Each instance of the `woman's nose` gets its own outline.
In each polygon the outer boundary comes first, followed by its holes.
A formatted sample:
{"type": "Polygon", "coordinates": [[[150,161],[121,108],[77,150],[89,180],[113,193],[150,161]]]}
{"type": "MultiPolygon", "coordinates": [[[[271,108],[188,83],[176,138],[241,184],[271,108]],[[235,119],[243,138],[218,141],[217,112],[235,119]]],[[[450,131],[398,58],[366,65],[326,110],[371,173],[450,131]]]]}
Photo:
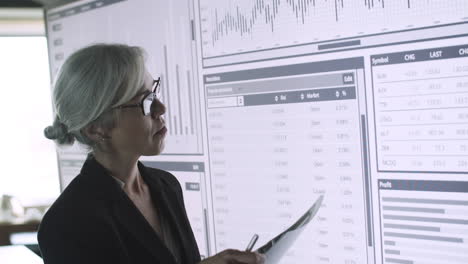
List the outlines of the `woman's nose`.
{"type": "Polygon", "coordinates": [[[160,100],[156,99],[155,99],[152,104],[151,108],[151,112],[152,118],[158,118],[162,115],[164,115],[166,111],[166,107],[160,100]]]}

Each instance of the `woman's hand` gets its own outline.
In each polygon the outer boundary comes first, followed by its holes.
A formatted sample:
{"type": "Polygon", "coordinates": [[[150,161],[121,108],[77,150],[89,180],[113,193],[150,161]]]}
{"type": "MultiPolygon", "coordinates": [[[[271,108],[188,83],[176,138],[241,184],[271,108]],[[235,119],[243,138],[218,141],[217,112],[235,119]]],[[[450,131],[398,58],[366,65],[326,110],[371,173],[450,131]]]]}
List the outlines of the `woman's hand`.
{"type": "Polygon", "coordinates": [[[265,256],[255,252],[249,252],[230,249],[227,249],[213,256],[206,259],[198,264],[265,264],[265,256]]]}

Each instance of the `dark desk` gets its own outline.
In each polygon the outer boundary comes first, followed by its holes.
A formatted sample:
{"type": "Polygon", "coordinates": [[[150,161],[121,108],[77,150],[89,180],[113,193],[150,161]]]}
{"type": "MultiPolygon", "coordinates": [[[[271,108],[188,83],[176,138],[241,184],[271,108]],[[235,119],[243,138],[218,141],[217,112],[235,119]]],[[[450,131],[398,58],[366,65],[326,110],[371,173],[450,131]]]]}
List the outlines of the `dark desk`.
{"type": "Polygon", "coordinates": [[[10,236],[15,233],[28,232],[35,232],[37,231],[39,226],[39,222],[29,222],[25,223],[0,223],[0,246],[9,245],[11,245],[10,236]]]}

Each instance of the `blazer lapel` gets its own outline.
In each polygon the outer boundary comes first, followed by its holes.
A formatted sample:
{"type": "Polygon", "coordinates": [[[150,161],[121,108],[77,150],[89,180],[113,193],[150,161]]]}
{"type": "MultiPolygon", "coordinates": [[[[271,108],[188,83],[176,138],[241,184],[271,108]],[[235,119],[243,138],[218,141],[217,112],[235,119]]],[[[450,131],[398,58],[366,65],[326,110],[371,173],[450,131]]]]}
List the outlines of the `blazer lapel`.
{"type": "Polygon", "coordinates": [[[163,263],[175,264],[173,257],[169,251],[144,217],[114,179],[110,176],[105,168],[101,165],[91,156],[89,156],[82,168],[81,173],[85,175],[90,183],[90,192],[94,194],[99,199],[108,200],[115,220],[121,224],[127,231],[149,251],[153,257],[163,263]]]}
{"type": "MultiPolygon", "coordinates": [[[[180,200],[175,194],[174,190],[168,190],[171,188],[166,188],[159,177],[144,177],[151,190],[151,192],[154,196],[157,203],[159,204],[158,209],[164,211],[164,215],[173,228],[176,233],[176,237],[177,241],[181,243],[181,248],[184,254],[182,257],[182,263],[186,263],[189,257],[187,254],[193,254],[195,253],[190,251],[193,249],[193,245],[194,241],[190,241],[182,238],[190,237],[189,233],[193,231],[190,228],[190,224],[188,220],[184,214],[180,214],[185,211],[180,205],[180,200]]],[[[140,164],[140,168],[143,168],[145,174],[148,174],[148,170],[143,166],[145,165],[140,164]]]]}
{"type": "Polygon", "coordinates": [[[128,198],[124,192],[119,202],[113,202],[113,211],[118,222],[120,222],[125,229],[135,237],[152,255],[162,263],[174,263],[173,257],[167,248],[160,239],[141,213],[138,210],[129,198],[128,198]]]}

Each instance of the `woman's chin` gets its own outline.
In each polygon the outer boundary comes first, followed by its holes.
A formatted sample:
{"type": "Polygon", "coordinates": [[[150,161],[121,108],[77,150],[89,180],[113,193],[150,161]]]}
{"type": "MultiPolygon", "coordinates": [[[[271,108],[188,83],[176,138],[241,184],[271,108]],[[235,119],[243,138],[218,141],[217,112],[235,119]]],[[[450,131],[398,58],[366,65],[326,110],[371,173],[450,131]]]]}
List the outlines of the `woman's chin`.
{"type": "Polygon", "coordinates": [[[162,142],[152,149],[152,155],[159,155],[164,151],[165,145],[164,141],[162,141],[162,142]]]}
{"type": "Polygon", "coordinates": [[[159,155],[164,151],[165,145],[166,144],[162,143],[159,148],[157,154],[154,155],[159,155]]]}
{"type": "Polygon", "coordinates": [[[155,142],[154,145],[150,146],[148,146],[143,153],[142,156],[153,156],[160,155],[164,150],[165,146],[164,141],[159,141],[161,142],[155,142]]]}

